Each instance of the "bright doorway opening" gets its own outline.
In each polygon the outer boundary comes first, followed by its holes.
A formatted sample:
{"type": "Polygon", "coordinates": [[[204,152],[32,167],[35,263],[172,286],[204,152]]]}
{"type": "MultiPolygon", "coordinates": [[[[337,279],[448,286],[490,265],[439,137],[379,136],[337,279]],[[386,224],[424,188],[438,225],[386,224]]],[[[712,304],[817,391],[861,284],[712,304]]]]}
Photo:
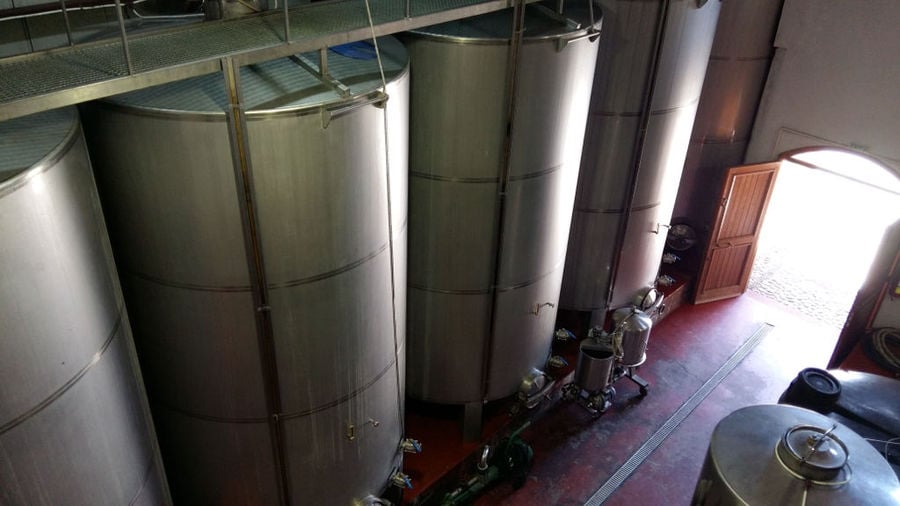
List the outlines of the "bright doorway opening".
{"type": "Polygon", "coordinates": [[[900,218],[900,178],[888,168],[866,157],[844,150],[822,148],[791,153],[784,157],[765,218],[749,283],[748,289],[777,301],[840,331],[857,293],[867,274],[886,227],[900,218]]]}

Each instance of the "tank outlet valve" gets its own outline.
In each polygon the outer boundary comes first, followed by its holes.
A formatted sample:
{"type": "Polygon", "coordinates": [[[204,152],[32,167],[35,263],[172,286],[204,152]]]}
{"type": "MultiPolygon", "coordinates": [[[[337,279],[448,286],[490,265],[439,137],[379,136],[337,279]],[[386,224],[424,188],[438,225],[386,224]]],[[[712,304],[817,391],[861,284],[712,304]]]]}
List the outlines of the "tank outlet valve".
{"type": "Polygon", "coordinates": [[[550,357],[547,363],[550,367],[559,369],[565,367],[569,365],[568,361],[563,357],[559,355],[555,355],[550,357]]]}
{"type": "Polygon", "coordinates": [[[574,333],[564,328],[559,328],[554,334],[557,341],[564,341],[575,340],[577,339],[574,333]]]}
{"type": "Polygon", "coordinates": [[[401,441],[400,446],[401,451],[408,453],[422,453],[422,445],[418,440],[410,438],[406,438],[401,441]]]}
{"type": "Polygon", "coordinates": [[[546,307],[553,308],[556,306],[553,302],[544,302],[542,303],[536,303],[533,307],[531,313],[535,316],[539,316],[542,308],[546,307]]]}
{"type": "Polygon", "coordinates": [[[391,475],[390,480],[391,484],[397,487],[409,489],[412,489],[413,487],[410,477],[398,470],[391,475]]]}
{"type": "Polygon", "coordinates": [[[672,277],[668,275],[662,275],[657,278],[657,283],[661,286],[667,287],[672,285],[676,282],[675,278],[672,277]]]}
{"type": "Polygon", "coordinates": [[[680,257],[672,253],[664,253],[662,257],[662,262],[666,264],[673,264],[680,260],[680,257]]]}

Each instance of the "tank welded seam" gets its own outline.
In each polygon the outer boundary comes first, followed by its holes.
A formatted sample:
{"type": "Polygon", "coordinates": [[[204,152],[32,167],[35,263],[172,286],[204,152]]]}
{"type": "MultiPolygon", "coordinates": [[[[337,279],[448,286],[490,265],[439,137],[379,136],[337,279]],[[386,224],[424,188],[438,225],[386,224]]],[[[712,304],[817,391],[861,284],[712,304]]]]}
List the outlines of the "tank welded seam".
{"type": "Polygon", "coordinates": [[[771,59],[771,55],[767,54],[766,55],[756,56],[723,56],[711,55],[709,59],[712,61],[729,61],[744,62],[759,61],[763,61],[771,59]]]}
{"type": "MultiPolygon", "coordinates": [[[[360,387],[336,399],[315,407],[302,411],[277,415],[278,420],[287,420],[304,417],[332,408],[354,398],[375,384],[387,374],[397,362],[396,357],[393,357],[386,367],[372,379],[360,387]]],[[[152,399],[153,404],[187,417],[213,423],[232,424],[264,424],[270,421],[270,417],[223,417],[198,413],[175,407],[164,402],[152,399]]]]}
{"type": "Polygon", "coordinates": [[[277,289],[290,288],[319,281],[345,273],[358,267],[374,259],[379,256],[388,249],[389,243],[385,243],[379,248],[368,255],[356,261],[333,270],[322,273],[312,276],[289,281],[281,283],[270,283],[268,288],[277,289]]]}
{"type": "Polygon", "coordinates": [[[270,417],[223,417],[198,413],[175,407],[164,402],[151,397],[150,400],[153,405],[161,407],[167,410],[181,415],[186,417],[208,422],[228,424],[266,424],[270,422],[270,417]]]}
{"type": "Polygon", "coordinates": [[[135,271],[120,266],[120,273],[152,283],[163,286],[193,291],[216,292],[223,293],[250,292],[252,288],[248,285],[226,286],[216,286],[179,282],[164,279],[135,271]]]}
{"type": "Polygon", "coordinates": [[[383,370],[378,373],[374,378],[362,386],[351,392],[330,402],[324,404],[304,411],[283,414],[278,417],[283,420],[287,420],[299,418],[307,416],[326,410],[344,403],[356,397],[367,390],[379,381],[388,373],[392,370],[397,362],[396,357],[394,357],[383,370]]]}
{"type": "Polygon", "coordinates": [[[757,329],[726,361],[718,370],[674,412],[653,435],[641,445],[638,449],[590,498],[584,506],[593,506],[600,505],[610,497],[624,482],[674,431],[755,348],[771,331],[775,327],[769,323],[763,323],[757,329]]]}
{"type": "MultiPolygon", "coordinates": [[[[454,295],[486,295],[492,292],[492,288],[482,289],[462,289],[458,290],[448,289],[440,289],[412,283],[408,283],[409,288],[435,293],[454,295]]],[[[493,287],[498,292],[506,292],[524,288],[539,282],[558,271],[564,265],[565,259],[560,261],[549,271],[529,280],[512,285],[508,285],[500,287],[493,287]]]]}
{"type": "Polygon", "coordinates": [[[608,117],[639,117],[641,112],[629,112],[601,111],[596,111],[589,114],[595,116],[608,117]]]}
{"type": "Polygon", "coordinates": [[[510,181],[516,181],[539,178],[543,176],[551,174],[558,171],[564,167],[566,163],[563,163],[543,170],[525,174],[521,175],[510,176],[508,179],[510,181]]]}
{"type": "Polygon", "coordinates": [[[662,109],[657,109],[651,110],[649,114],[652,116],[659,116],[668,114],[682,110],[691,107],[696,106],[699,102],[699,95],[698,97],[690,101],[680,105],[662,109]]]}
{"type": "Polygon", "coordinates": [[[406,285],[410,288],[423,291],[442,294],[455,295],[482,295],[491,294],[491,288],[479,289],[441,289],[413,283],[409,283],[406,285]]]}
{"type": "MultiPolygon", "coordinates": [[[[167,287],[196,291],[228,293],[243,292],[250,292],[252,288],[248,285],[240,286],[213,286],[171,281],[122,268],[121,272],[130,276],[167,287]]],[[[326,272],[304,278],[297,279],[280,283],[269,283],[268,288],[277,289],[294,287],[327,279],[354,269],[377,257],[387,249],[389,243],[386,243],[368,255],[354,262],[326,272]]],[[[405,232],[407,222],[404,222],[398,236],[405,232]]]]}
{"type": "MultiPolygon", "coordinates": [[[[470,184],[494,184],[499,183],[499,177],[457,177],[441,176],[433,174],[413,171],[410,171],[410,176],[422,179],[444,182],[470,184]]],[[[554,173],[565,167],[565,163],[545,169],[525,174],[513,176],[509,177],[508,181],[517,181],[537,178],[554,173]]]]}
{"type": "MultiPolygon", "coordinates": [[[[699,96],[687,102],[683,103],[683,104],[661,109],[655,109],[650,111],[649,114],[654,116],[663,115],[678,111],[699,104],[699,96]]],[[[610,117],[639,117],[641,112],[633,112],[629,111],[625,112],[604,111],[590,113],[595,116],[610,117]]]]}
{"type": "Polygon", "coordinates": [[[564,267],[565,259],[564,256],[551,270],[532,279],[521,283],[496,288],[496,292],[506,292],[521,289],[537,283],[541,281],[555,273],[564,267]]]}
{"type": "Polygon", "coordinates": [[[433,174],[415,171],[410,171],[409,175],[416,178],[442,182],[470,184],[495,184],[499,182],[499,177],[459,177],[441,176],[433,174]]]}
{"type": "Polygon", "coordinates": [[[144,476],[140,486],[135,494],[129,502],[129,506],[132,506],[137,503],[146,487],[149,482],[152,472],[155,467],[155,459],[151,456],[145,470],[144,476]]]}
{"type": "Polygon", "coordinates": [[[61,397],[73,387],[100,361],[122,329],[123,321],[122,315],[123,311],[123,307],[119,307],[117,318],[112,330],[107,338],[100,348],[91,358],[89,362],[85,365],[69,380],[43,400],[22,414],[6,423],[0,427],[0,436],[23,423],[39,413],[61,397]]]}
{"type": "MultiPolygon", "coordinates": [[[[608,208],[603,209],[585,208],[576,208],[575,212],[587,214],[620,214],[625,212],[625,209],[620,208],[616,209],[608,208]]],[[[632,207],[632,212],[638,212],[648,210],[660,206],[662,202],[655,202],[645,205],[632,207]]]]}
{"type": "Polygon", "coordinates": [[[738,138],[730,137],[720,137],[707,136],[703,137],[696,137],[691,139],[691,142],[705,144],[715,144],[719,145],[726,144],[731,144],[744,143],[749,141],[749,137],[742,137],[738,138]]]}

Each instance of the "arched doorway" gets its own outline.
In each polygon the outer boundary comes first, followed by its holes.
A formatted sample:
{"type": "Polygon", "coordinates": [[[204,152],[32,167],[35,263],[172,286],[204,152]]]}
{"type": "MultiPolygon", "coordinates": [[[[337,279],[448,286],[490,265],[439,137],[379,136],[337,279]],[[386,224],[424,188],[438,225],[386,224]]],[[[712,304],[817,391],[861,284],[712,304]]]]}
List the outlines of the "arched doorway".
{"type": "Polygon", "coordinates": [[[859,289],[867,275],[874,256],[880,245],[885,229],[900,218],[900,178],[894,170],[872,158],[846,149],[824,147],[803,149],[784,154],[759,240],[748,289],[781,303],[834,328],[836,338],[844,324],[859,289]]]}

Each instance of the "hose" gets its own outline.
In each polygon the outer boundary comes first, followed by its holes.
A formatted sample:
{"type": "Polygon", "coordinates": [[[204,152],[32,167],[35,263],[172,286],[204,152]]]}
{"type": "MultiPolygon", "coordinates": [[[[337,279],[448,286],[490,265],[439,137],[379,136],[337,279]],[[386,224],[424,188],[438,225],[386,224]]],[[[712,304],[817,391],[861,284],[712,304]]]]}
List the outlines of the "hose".
{"type": "Polygon", "coordinates": [[[870,336],[868,349],[873,359],[881,366],[896,374],[900,374],[900,357],[897,353],[900,348],[900,329],[886,327],[873,330],[870,336]]]}

